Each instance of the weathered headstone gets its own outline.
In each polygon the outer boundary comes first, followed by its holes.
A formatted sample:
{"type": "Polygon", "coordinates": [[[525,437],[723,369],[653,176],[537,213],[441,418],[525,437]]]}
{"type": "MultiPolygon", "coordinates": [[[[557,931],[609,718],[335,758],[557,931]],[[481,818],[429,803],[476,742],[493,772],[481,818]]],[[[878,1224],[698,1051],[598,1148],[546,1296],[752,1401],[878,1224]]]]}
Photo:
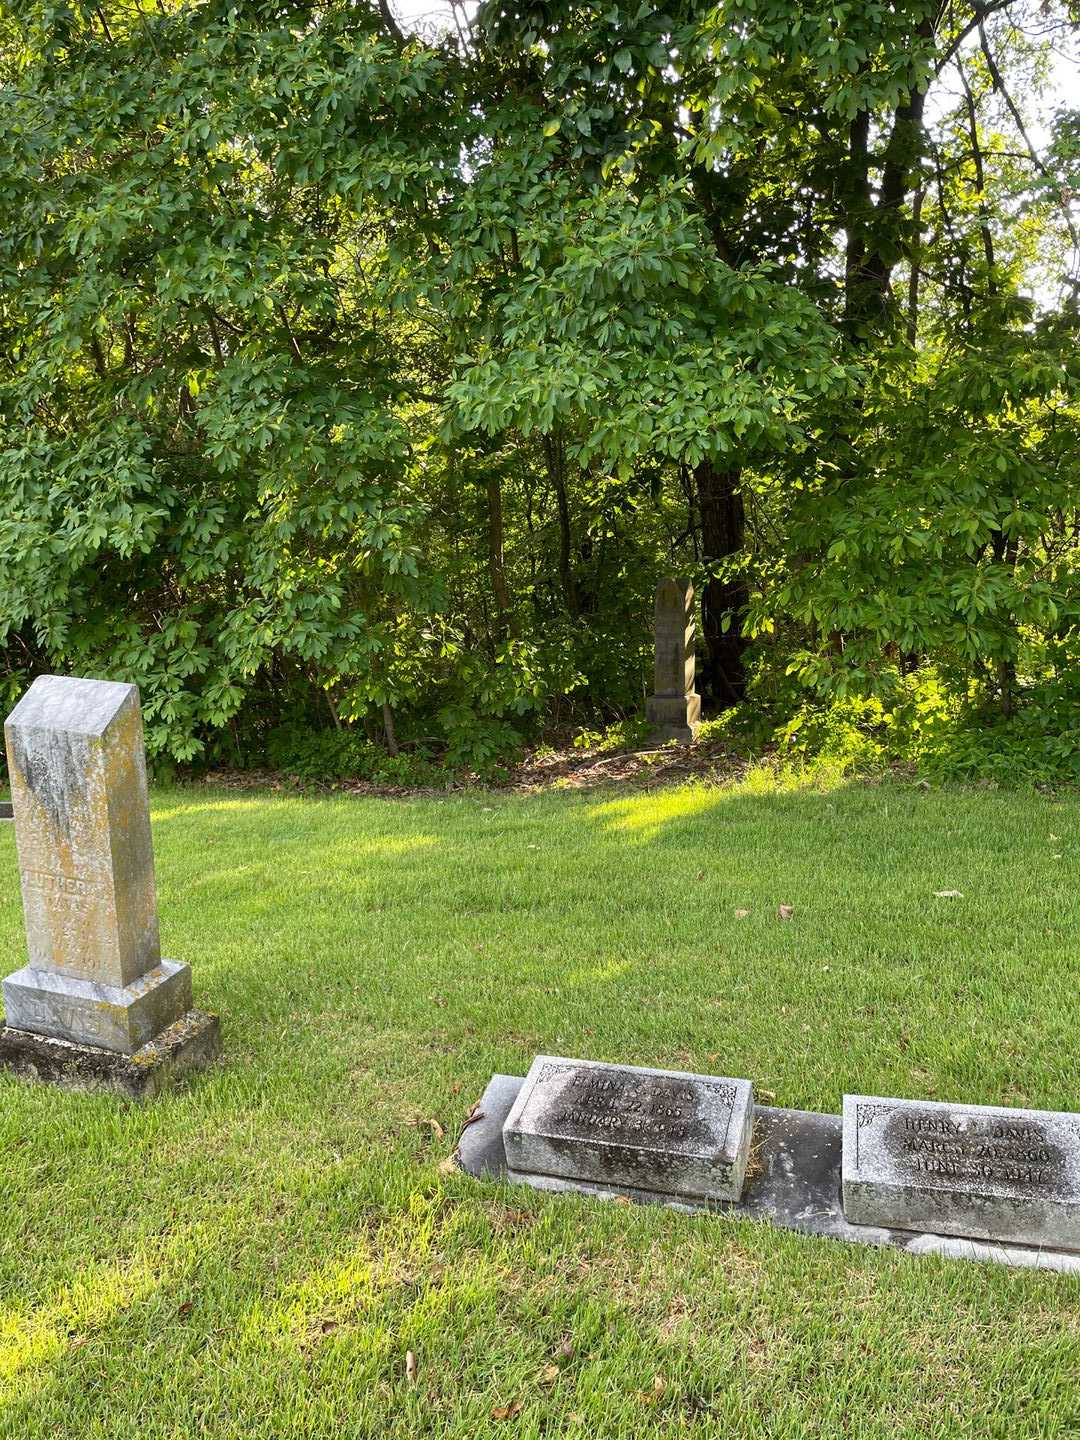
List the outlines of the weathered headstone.
{"type": "MultiPolygon", "coordinates": [[[[28,947],[28,965],[3,980],[2,990],[7,1023],[5,1059],[15,1032],[131,1055],[187,1015],[191,1006],[191,975],[188,966],[161,958],[141,716],[135,685],[45,675],[36,680],[7,719],[5,733],[28,947]]],[[[197,1022],[206,1021],[216,1034],[216,1020],[191,1012],[197,1022]]]]}
{"type": "Polygon", "coordinates": [[[663,741],[674,739],[688,744],[694,739],[700,722],[701,701],[695,690],[695,670],[693,586],[667,577],[658,584],[655,594],[655,657],[654,692],[646,701],[646,713],[656,740],[663,741]]]}
{"type": "Polygon", "coordinates": [[[850,1222],[942,1234],[1080,1250],[1080,1114],[844,1095],[842,1186],[844,1213],[850,1222]]]}
{"type": "Polygon", "coordinates": [[[538,1055],[502,1128],[510,1178],[526,1180],[544,1177],[622,1191],[648,1192],[674,1198],[738,1201],[742,1191],[753,1122],[753,1095],[750,1081],[538,1055]]]}

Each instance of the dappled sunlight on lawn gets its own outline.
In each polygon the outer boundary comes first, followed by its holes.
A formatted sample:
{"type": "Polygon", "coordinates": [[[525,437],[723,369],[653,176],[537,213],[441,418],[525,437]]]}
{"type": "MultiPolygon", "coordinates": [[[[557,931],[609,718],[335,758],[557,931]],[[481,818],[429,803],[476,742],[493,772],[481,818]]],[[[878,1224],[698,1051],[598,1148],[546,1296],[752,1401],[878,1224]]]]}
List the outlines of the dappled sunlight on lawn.
{"type": "Polygon", "coordinates": [[[599,983],[611,983],[628,975],[636,967],[629,962],[611,960],[604,962],[600,961],[591,965],[580,965],[572,968],[560,975],[560,984],[568,988],[586,987],[599,983]]]}
{"type": "Polygon", "coordinates": [[[655,839],[671,822],[690,820],[737,805],[741,812],[749,805],[775,808],[784,802],[807,801],[812,809],[842,790],[858,787],[859,782],[845,778],[839,770],[827,771],[818,766],[813,773],[793,771],[778,775],[773,767],[761,765],[751,769],[746,776],[737,781],[714,785],[697,783],[633,794],[589,805],[584,813],[589,820],[600,823],[605,830],[641,840],[655,839]]]}
{"type": "Polygon", "coordinates": [[[163,809],[153,803],[152,795],[151,812],[152,824],[158,824],[169,820],[213,813],[265,812],[271,805],[282,804],[283,797],[252,796],[247,798],[213,799],[189,801],[185,798],[182,804],[163,809]]]}
{"type": "Polygon", "coordinates": [[[389,856],[409,854],[413,852],[435,846],[441,842],[441,837],[431,834],[420,834],[413,836],[368,840],[350,839],[342,841],[338,849],[350,855],[376,855],[389,856]]]}
{"type": "MultiPolygon", "coordinates": [[[[1059,1109],[1076,1106],[1075,969],[1080,913],[1070,862],[1080,841],[1080,808],[1073,799],[925,791],[906,784],[764,787],[748,785],[529,796],[488,793],[400,801],[291,794],[210,800],[197,791],[163,793],[155,855],[166,954],[192,963],[196,1004],[222,1014],[223,1060],[180,1092],[140,1108],[13,1085],[0,1091],[0,1377],[0,1436],[99,1435],[73,1422],[82,1396],[108,1395],[110,1435],[173,1440],[221,1421],[221,1436],[479,1436],[520,1403],[519,1435],[564,1434],[567,1414],[618,1415],[604,1435],[659,1435],[653,1376],[666,1376],[667,1394],[698,1394],[683,1357],[718,1384],[719,1405],[693,1433],[718,1433],[740,1407],[774,1415],[799,1374],[828,1370],[812,1398],[823,1407],[859,1355],[904,1343],[896,1404],[918,1405],[921,1355],[946,1349],[967,1367],[946,1377],[970,1396],[1001,1357],[1002,1375],[1063,1375],[1069,1358],[1064,1280],[937,1266],[734,1222],[732,1232],[671,1212],[633,1211],[475,1182],[446,1166],[461,1127],[492,1073],[523,1075],[537,1052],[750,1077],[770,1104],[835,1113],[843,1090],[1059,1109]],[[856,1318],[820,1339],[821,1315],[856,1318]]],[[[13,837],[0,831],[0,952],[12,969],[25,951],[13,837]]],[[[841,1433],[846,1412],[838,1401],[821,1433],[841,1433]]],[[[776,1435],[805,1434],[796,1412],[776,1435]]]]}
{"type": "Polygon", "coordinates": [[[113,1264],[85,1264],[70,1285],[62,1287],[51,1301],[28,1311],[12,1306],[0,1309],[0,1380],[10,1380],[25,1369],[60,1358],[70,1346],[72,1333],[92,1330],[110,1323],[126,1308],[147,1298],[160,1284],[160,1264],[141,1259],[113,1264]]]}
{"type": "Polygon", "coordinates": [[[586,818],[601,823],[606,829],[644,840],[652,839],[667,823],[700,815],[717,807],[726,798],[726,792],[713,788],[675,789],[621,798],[590,806],[586,818]]]}

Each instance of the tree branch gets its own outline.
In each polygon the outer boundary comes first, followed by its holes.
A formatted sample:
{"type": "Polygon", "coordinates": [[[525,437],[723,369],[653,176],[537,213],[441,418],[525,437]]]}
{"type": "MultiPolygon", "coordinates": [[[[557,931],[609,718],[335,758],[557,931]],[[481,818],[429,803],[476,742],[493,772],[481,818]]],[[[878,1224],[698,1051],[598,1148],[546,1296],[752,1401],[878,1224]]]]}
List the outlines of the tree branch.
{"type": "Polygon", "coordinates": [[[963,43],[972,33],[981,28],[986,18],[995,13],[1015,4],[1017,0],[994,0],[994,3],[976,6],[972,20],[960,31],[942,54],[935,68],[935,77],[939,76],[963,43]]]}
{"type": "Polygon", "coordinates": [[[397,23],[389,7],[388,0],[378,0],[378,8],[385,27],[397,48],[402,49],[406,43],[406,38],[397,23]]]}
{"type": "Polygon", "coordinates": [[[1061,195],[1057,180],[1038,154],[1029,136],[1022,117],[1005,84],[1000,70],[991,52],[983,25],[980,20],[978,27],[980,43],[994,90],[1000,94],[1019,132],[1033,163],[1039,171],[1053,186],[1061,203],[1061,212],[1069,232],[1074,249],[1080,249],[1080,238],[1068,208],[1068,204],[1061,195]]]}

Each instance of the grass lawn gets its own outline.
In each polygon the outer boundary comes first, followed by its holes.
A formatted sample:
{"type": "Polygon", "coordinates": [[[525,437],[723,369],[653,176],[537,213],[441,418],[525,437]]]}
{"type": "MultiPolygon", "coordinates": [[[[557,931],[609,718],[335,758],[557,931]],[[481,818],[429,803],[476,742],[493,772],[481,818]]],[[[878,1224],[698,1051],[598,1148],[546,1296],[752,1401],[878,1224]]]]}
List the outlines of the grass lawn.
{"type": "MultiPolygon", "coordinates": [[[[712,1437],[1073,1437],[1080,1435],[1080,1282],[1073,1278],[908,1256],[790,1234],[748,1222],[551,1196],[440,1172],[462,1119],[494,1070],[523,1074],[537,1051],[745,1076],[779,1105],[838,1112],[843,1090],[1080,1110],[1080,1016],[1078,1012],[1080,801],[976,791],[929,792],[898,783],[784,792],[758,786],[388,801],[173,790],[153,796],[164,953],[193,964],[197,1004],[222,1012],[226,1049],[221,1067],[146,1107],[0,1082],[0,1435],[5,1440],[156,1440],[160,1437],[712,1437]]],[[[14,835],[0,828],[0,973],[24,963],[14,835]]]]}

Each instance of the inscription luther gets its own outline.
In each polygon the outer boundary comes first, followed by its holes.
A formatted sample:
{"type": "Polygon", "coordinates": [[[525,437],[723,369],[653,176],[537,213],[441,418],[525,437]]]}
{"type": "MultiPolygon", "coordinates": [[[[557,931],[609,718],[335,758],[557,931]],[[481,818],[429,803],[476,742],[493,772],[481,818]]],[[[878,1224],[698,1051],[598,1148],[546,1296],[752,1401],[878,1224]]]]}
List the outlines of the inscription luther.
{"type": "Polygon", "coordinates": [[[946,1234],[1080,1248],[1080,1116],[1063,1113],[844,1097],[843,1196],[845,1213],[851,1221],[946,1234]]]}
{"type": "Polygon", "coordinates": [[[752,1086],[746,1081],[550,1057],[537,1057],[502,1131],[510,1171],[541,1175],[685,1197],[732,1200],[741,1194],[752,1122],[752,1086]]]}

